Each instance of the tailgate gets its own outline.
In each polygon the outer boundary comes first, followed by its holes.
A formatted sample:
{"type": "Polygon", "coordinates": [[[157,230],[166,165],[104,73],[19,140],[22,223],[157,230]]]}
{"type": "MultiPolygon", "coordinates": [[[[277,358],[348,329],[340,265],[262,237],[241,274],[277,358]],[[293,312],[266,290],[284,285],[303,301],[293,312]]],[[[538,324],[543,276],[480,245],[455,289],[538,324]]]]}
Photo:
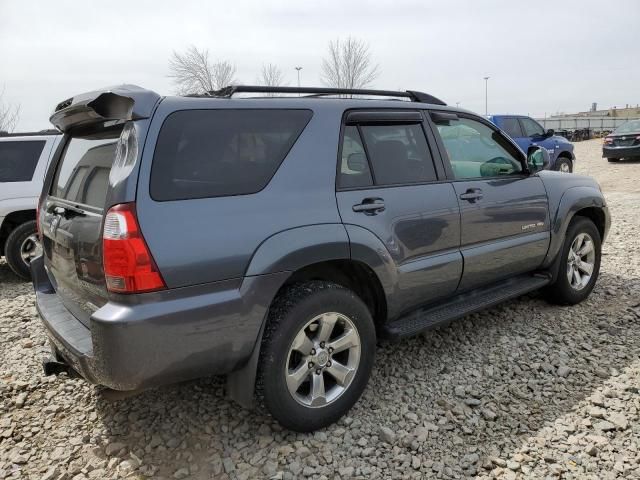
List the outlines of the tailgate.
{"type": "Polygon", "coordinates": [[[107,302],[107,293],[102,264],[102,227],[109,187],[109,176],[122,126],[107,129],[99,128],[68,138],[54,175],[51,187],[42,204],[40,217],[45,267],[58,296],[66,308],[81,322],[88,327],[91,314],[107,302]]]}

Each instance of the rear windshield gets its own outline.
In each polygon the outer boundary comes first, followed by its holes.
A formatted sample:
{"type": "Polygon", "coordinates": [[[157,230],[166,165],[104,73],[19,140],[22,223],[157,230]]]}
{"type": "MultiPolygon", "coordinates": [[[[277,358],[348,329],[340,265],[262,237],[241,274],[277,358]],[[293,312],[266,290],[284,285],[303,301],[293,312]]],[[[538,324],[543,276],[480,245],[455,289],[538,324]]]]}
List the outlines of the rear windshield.
{"type": "Polygon", "coordinates": [[[162,201],[248,194],[257,192],[266,186],[312,116],[310,110],[196,110],[175,112],[166,119],[160,131],[154,155],[151,176],[150,192],[153,199],[162,201]]]}
{"type": "Polygon", "coordinates": [[[121,132],[121,128],[90,135],[73,137],[67,143],[61,162],[58,164],[52,187],[51,195],[72,202],[100,208],[104,207],[108,187],[109,175],[115,154],[116,145],[121,132]]]}
{"type": "Polygon", "coordinates": [[[31,181],[40,156],[45,145],[45,141],[8,141],[4,142],[0,142],[0,182],[26,182],[31,181]]]}
{"type": "Polygon", "coordinates": [[[635,120],[637,121],[630,121],[620,126],[620,127],[616,129],[614,133],[619,134],[640,132],[640,120],[635,120]]]}

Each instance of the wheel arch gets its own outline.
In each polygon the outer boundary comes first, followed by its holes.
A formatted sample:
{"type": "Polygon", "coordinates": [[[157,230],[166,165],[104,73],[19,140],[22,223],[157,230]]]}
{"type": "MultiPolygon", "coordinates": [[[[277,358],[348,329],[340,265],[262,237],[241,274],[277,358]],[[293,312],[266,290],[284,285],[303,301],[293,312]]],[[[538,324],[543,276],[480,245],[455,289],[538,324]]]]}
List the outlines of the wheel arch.
{"type": "Polygon", "coordinates": [[[24,223],[29,221],[36,220],[36,209],[26,209],[14,211],[5,216],[0,227],[0,255],[4,255],[5,245],[6,241],[10,234],[15,228],[24,223]]]}
{"type": "MultiPolygon", "coordinates": [[[[297,228],[278,234],[264,242],[257,250],[247,270],[247,275],[254,274],[271,273],[275,269],[286,269],[290,273],[279,287],[272,301],[287,288],[294,284],[315,280],[329,281],[353,290],[363,301],[370,311],[377,328],[385,321],[388,315],[387,294],[390,279],[379,277],[380,265],[370,265],[366,260],[367,256],[376,253],[361,250],[359,259],[352,258],[349,239],[344,226],[331,224],[297,228]]],[[[238,403],[247,408],[253,407],[256,376],[263,334],[268,321],[268,307],[250,357],[242,367],[227,376],[227,394],[238,403]]]]}
{"type": "Polygon", "coordinates": [[[571,160],[572,162],[575,160],[575,156],[572,151],[566,150],[562,150],[558,155],[556,159],[556,160],[560,158],[565,158],[571,160]]]}
{"type": "Polygon", "coordinates": [[[606,203],[602,194],[598,189],[593,187],[582,186],[567,189],[561,197],[555,213],[552,217],[551,233],[552,233],[551,241],[547,255],[543,263],[543,267],[550,268],[555,261],[562,247],[566,233],[572,219],[576,216],[580,216],[588,218],[593,221],[600,234],[603,243],[609,230],[610,220],[608,210],[606,203]]]}

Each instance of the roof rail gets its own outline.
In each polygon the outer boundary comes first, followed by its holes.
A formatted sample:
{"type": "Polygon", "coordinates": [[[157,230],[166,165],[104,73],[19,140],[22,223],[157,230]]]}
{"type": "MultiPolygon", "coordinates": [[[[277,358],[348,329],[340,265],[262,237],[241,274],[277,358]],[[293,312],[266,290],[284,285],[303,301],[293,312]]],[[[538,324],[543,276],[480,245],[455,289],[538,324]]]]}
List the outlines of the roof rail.
{"type": "Polygon", "coordinates": [[[236,93],[282,93],[305,94],[312,96],[341,95],[354,95],[377,96],[407,98],[413,102],[427,103],[446,106],[445,102],[429,94],[413,90],[403,91],[378,90],[366,89],[331,88],[319,87],[299,87],[277,86],[262,86],[236,85],[234,86],[229,86],[213,91],[209,91],[206,95],[214,97],[230,98],[236,93]]]}
{"type": "Polygon", "coordinates": [[[57,130],[51,129],[42,130],[37,132],[14,132],[0,131],[0,137],[12,137],[33,136],[56,135],[60,135],[62,133],[57,130]]]}

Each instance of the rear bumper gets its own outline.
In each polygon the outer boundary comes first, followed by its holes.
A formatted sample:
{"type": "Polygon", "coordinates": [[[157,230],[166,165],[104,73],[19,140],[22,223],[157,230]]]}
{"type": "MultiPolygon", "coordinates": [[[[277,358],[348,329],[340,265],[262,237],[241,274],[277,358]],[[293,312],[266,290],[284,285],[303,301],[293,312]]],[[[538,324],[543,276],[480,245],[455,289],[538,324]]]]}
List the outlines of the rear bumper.
{"type": "Polygon", "coordinates": [[[640,157],[640,145],[635,145],[637,146],[623,147],[603,146],[603,152],[602,156],[608,158],[627,158],[640,157]]]}
{"type": "Polygon", "coordinates": [[[56,352],[88,381],[118,390],[136,390],[205,376],[229,373],[241,367],[248,359],[258,338],[259,332],[271,300],[288,274],[285,272],[147,294],[114,298],[93,313],[88,328],[77,320],[62,303],[49,281],[41,256],[31,262],[33,283],[36,293],[36,307],[56,352]]]}

